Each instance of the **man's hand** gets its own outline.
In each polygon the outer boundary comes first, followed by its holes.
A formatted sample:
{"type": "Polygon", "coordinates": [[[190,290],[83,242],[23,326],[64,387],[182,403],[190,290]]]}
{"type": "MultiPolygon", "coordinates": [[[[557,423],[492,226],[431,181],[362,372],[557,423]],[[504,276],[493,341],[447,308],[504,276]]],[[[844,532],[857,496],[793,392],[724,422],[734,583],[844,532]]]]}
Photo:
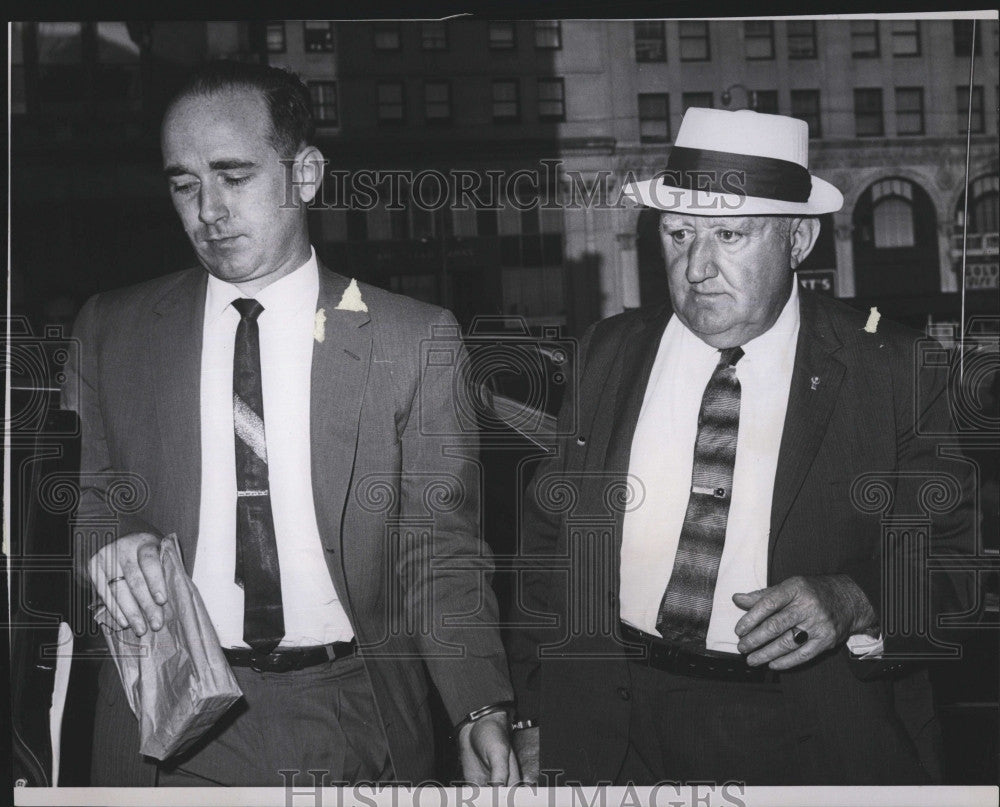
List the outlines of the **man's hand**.
{"type": "Polygon", "coordinates": [[[521,771],[521,783],[537,784],[540,776],[539,754],[540,750],[540,727],[532,727],[515,731],[513,735],[513,742],[517,758],[521,771]]]}
{"type": "Polygon", "coordinates": [[[748,655],[747,661],[752,666],[767,664],[773,670],[791,669],[846,641],[850,635],[862,632],[875,621],[875,614],[871,604],[858,586],[847,575],[825,575],[821,576],[796,576],[768,588],[748,593],[733,594],[733,603],[748,611],[737,623],[735,630],[740,639],[738,646],[740,652],[748,655]],[[808,632],[808,640],[799,645],[792,636],[794,627],[808,632]]]}
{"type": "Polygon", "coordinates": [[[89,563],[89,575],[97,593],[112,616],[122,628],[131,627],[137,635],[142,636],[150,626],[155,632],[164,626],[163,606],[166,601],[166,587],[159,552],[160,537],[150,533],[138,532],[126,535],[107,545],[94,554],[89,563]]]}
{"type": "Polygon", "coordinates": [[[479,785],[513,785],[519,783],[520,775],[517,758],[511,745],[507,713],[503,711],[486,715],[461,727],[458,738],[461,762],[464,780],[479,785]]]}

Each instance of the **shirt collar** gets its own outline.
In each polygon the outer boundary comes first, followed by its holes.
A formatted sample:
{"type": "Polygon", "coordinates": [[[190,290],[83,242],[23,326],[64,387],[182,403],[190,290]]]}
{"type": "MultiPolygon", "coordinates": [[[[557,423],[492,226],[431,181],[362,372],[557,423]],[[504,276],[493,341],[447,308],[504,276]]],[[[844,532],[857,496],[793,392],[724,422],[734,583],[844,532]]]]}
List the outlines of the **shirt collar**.
{"type": "MultiPolygon", "coordinates": [[[[279,312],[292,313],[304,306],[314,306],[318,295],[318,264],[314,248],[310,247],[310,256],[305,263],[288,274],[270,284],[252,297],[261,303],[265,311],[272,310],[279,312]]],[[[214,320],[223,315],[235,299],[248,296],[239,287],[210,274],[208,278],[205,309],[205,318],[214,320]]]]}
{"type": "MultiPolygon", "coordinates": [[[[793,275],[790,295],[774,324],[764,333],[752,339],[742,346],[746,358],[756,361],[780,360],[783,350],[790,346],[794,348],[798,333],[800,320],[798,283],[793,275]]],[[[685,326],[674,313],[668,323],[666,335],[678,339],[688,355],[717,362],[719,358],[719,350],[709,345],[685,326]]]]}
{"type": "Polygon", "coordinates": [[[770,359],[778,359],[784,350],[790,345],[794,348],[799,328],[800,319],[798,282],[793,274],[791,293],[776,321],[767,331],[759,335],[742,346],[746,357],[751,360],[766,361],[770,359]]]}

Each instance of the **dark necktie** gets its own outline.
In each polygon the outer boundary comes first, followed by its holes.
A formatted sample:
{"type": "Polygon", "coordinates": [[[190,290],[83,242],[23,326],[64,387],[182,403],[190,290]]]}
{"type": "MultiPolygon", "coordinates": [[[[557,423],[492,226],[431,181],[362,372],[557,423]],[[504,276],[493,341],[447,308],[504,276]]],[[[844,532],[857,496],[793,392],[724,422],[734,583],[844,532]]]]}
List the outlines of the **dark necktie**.
{"type": "Polygon", "coordinates": [[[237,497],[235,582],[244,589],[244,641],[258,652],[269,653],[278,645],[285,631],[283,618],[279,566],[269,489],[260,359],[258,315],[264,310],[260,303],[252,299],[236,299],[232,304],[241,314],[234,347],[233,409],[234,415],[237,497]]]}
{"type": "Polygon", "coordinates": [[[698,418],[698,429],[694,452],[691,490],[671,576],[659,608],[656,628],[667,641],[704,648],[729,513],[738,434],[741,389],[734,367],[744,354],[740,347],[721,350],[721,357],[705,389],[698,418]]]}

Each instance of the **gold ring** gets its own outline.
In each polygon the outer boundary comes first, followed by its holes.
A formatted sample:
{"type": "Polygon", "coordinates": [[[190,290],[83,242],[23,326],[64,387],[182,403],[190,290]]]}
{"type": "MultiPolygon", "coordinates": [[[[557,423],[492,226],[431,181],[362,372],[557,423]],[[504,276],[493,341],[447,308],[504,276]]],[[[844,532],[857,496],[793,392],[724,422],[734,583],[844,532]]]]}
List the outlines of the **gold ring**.
{"type": "Polygon", "coordinates": [[[118,576],[108,581],[107,585],[110,586],[114,584],[125,580],[125,576],[118,576]]]}

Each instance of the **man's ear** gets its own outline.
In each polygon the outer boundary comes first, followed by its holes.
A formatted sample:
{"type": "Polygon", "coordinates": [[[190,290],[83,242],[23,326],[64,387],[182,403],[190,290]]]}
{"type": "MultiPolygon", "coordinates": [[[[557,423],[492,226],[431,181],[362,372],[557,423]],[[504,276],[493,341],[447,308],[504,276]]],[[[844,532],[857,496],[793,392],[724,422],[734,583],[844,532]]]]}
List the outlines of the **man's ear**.
{"type": "Polygon", "coordinates": [[[810,253],[815,245],[820,231],[820,223],[818,218],[809,217],[807,218],[795,218],[791,219],[789,236],[791,245],[791,268],[795,269],[803,262],[810,253]]]}
{"type": "Polygon", "coordinates": [[[314,146],[306,146],[297,153],[292,166],[292,177],[293,185],[299,198],[308,205],[316,196],[322,183],[326,162],[321,152],[314,146]]]}

